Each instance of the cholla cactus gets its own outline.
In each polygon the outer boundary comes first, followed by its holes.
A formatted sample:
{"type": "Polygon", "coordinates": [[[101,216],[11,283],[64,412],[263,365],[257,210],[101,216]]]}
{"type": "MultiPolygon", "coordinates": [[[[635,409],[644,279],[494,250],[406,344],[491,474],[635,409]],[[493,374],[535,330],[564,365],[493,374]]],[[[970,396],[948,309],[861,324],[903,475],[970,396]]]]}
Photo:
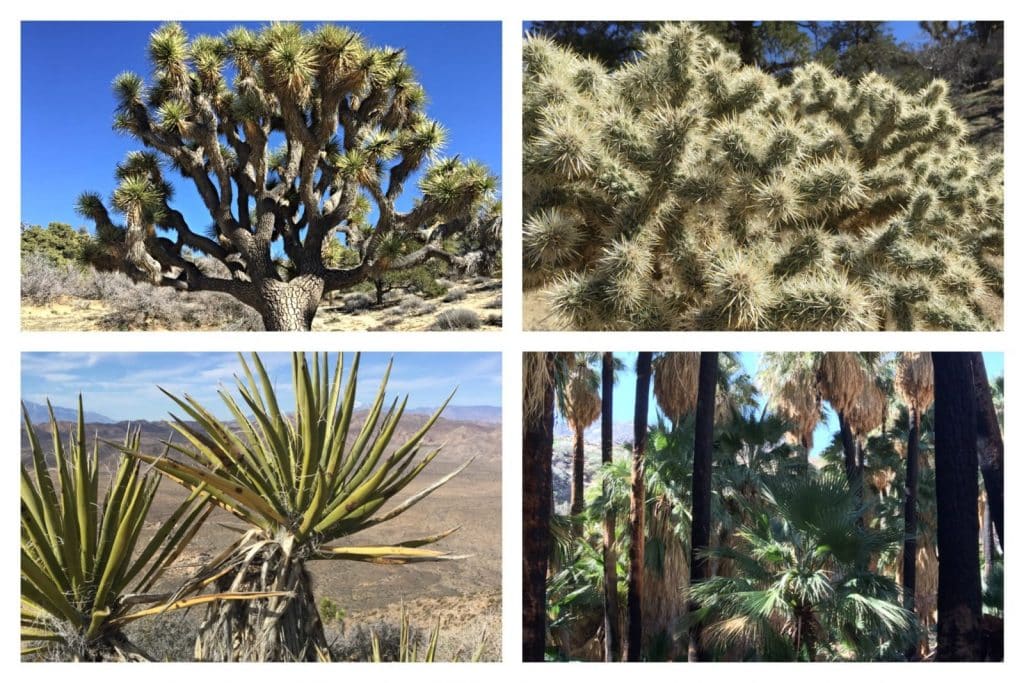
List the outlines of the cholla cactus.
{"type": "Polygon", "coordinates": [[[981,154],[965,142],[965,127],[948,103],[945,83],[936,81],[917,93],[906,93],[875,73],[852,84],[814,63],[794,70],[791,85],[782,85],[756,68],[742,66],[739,58],[695,26],[674,23],[646,37],[642,58],[611,72],[542,38],[529,38],[524,45],[524,283],[544,287],[568,325],[580,329],[713,329],[746,330],[985,329],[1002,324],[1002,157],[981,154]]]}

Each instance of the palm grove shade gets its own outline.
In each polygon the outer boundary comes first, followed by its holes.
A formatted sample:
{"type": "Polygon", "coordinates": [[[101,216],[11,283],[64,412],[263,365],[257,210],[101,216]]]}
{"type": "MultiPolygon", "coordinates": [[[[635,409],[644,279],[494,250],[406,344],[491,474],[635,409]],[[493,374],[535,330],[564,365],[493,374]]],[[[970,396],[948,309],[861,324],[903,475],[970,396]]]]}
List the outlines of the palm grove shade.
{"type": "Polygon", "coordinates": [[[100,238],[121,244],[128,266],[154,283],[185,290],[225,292],[260,312],[267,330],[309,329],[323,294],[354,286],[389,269],[409,268],[430,259],[461,260],[444,249],[444,239],[466,231],[487,232],[479,223],[500,224],[493,200],[496,178],[476,161],[434,157],[446,138],[444,128],[424,114],[426,95],[400,49],[371,47],[355,32],[329,24],[308,32],[295,24],[272,24],[256,32],[240,27],[219,37],[201,36],[190,39],[179,24],[170,22],[151,34],[148,55],[154,71],[149,85],[135,73],[121,73],[113,83],[118,106],[113,126],[147,148],[130,153],[117,168],[113,207],[124,216],[124,227],[115,225],[99,195],[85,192],[78,201],[78,212],[95,221],[100,238]],[[173,205],[172,188],[164,176],[169,169],[192,181],[213,223],[208,233],[198,232],[173,205]],[[409,212],[398,211],[396,203],[418,170],[420,197],[409,212]],[[282,248],[288,262],[276,258],[276,245],[282,248]],[[160,237],[155,228],[169,230],[173,238],[160,237]],[[377,222],[367,223],[372,209],[377,222]]]}
{"type": "Polygon", "coordinates": [[[988,329],[1001,325],[1003,216],[1002,157],[980,152],[965,142],[965,127],[951,107],[941,80],[910,94],[873,72],[853,84],[814,63],[794,69],[789,86],[750,66],[694,25],[669,24],[645,37],[641,58],[611,71],[540,36],[524,43],[524,285],[543,289],[568,326],[579,329],[867,330],[878,329],[988,329]]]}

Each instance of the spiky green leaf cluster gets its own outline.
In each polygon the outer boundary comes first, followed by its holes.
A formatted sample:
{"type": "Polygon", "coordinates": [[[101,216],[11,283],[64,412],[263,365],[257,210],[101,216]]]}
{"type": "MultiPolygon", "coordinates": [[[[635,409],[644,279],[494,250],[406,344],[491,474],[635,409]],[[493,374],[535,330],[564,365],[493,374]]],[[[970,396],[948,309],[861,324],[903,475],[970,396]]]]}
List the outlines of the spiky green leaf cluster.
{"type": "Polygon", "coordinates": [[[713,329],[750,330],[989,329],[1002,324],[1002,158],[980,152],[965,142],[965,125],[953,111],[941,81],[909,94],[875,73],[852,83],[813,63],[796,69],[788,86],[749,66],[694,25],[668,24],[646,36],[642,57],[610,72],[544,38],[528,38],[524,46],[524,282],[545,284],[554,307],[571,326],[586,329],[713,329]]]}
{"type": "Polygon", "coordinates": [[[219,505],[259,531],[263,539],[289,538],[311,558],[336,559],[395,564],[451,558],[445,552],[421,548],[454,533],[455,528],[427,537],[374,546],[333,546],[331,542],[396,518],[463,470],[471,461],[384,512],[382,508],[407,487],[440,452],[440,446],[420,456],[422,441],[447,405],[447,399],[407,441],[388,452],[408,399],[395,399],[384,409],[390,363],[361,428],[350,432],[355,410],[359,357],[358,353],[343,383],[343,359],[338,357],[332,375],[327,354],[313,356],[312,365],[302,352],[293,355],[292,378],[296,403],[291,416],[281,408],[271,379],[258,356],[253,353],[251,365],[241,358],[243,376],[237,379],[237,399],[225,390],[219,392],[238,428],[217,419],[195,399],[167,394],[187,415],[188,419],[173,416],[172,426],[185,440],[183,444],[167,443],[175,457],[152,456],[127,447],[125,454],[151,465],[192,491],[203,490],[219,505]]]}
{"type": "MultiPolygon", "coordinates": [[[[151,528],[148,516],[161,479],[160,474],[145,470],[138,461],[122,458],[102,494],[98,448],[90,448],[86,435],[81,396],[76,426],[65,442],[51,407],[50,426],[53,451],[48,461],[26,409],[24,423],[32,460],[30,469],[21,468],[21,638],[26,647],[24,654],[55,652],[60,658],[91,659],[145,657],[120,631],[126,623],[155,612],[189,606],[227,597],[219,595],[185,598],[185,588],[172,599],[153,592],[153,587],[190,541],[211,510],[203,490],[197,487],[171,515],[151,528]]],[[[128,449],[139,448],[139,434],[129,433],[121,447],[128,449]]]]}

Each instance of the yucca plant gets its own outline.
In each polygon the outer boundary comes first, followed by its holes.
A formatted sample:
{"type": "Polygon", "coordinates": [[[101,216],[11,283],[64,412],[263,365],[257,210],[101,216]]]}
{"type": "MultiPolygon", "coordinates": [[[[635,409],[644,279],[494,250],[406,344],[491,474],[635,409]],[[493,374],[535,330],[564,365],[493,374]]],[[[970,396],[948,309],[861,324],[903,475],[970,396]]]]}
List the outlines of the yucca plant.
{"type": "Polygon", "coordinates": [[[311,560],[343,560],[390,564],[457,559],[443,551],[423,548],[452,534],[458,527],[434,535],[381,545],[333,545],[337,540],[396,518],[467,467],[472,460],[383,513],[381,509],[416,478],[441,450],[437,448],[418,459],[421,443],[450,400],[446,400],[407,441],[386,455],[409,397],[394,400],[385,412],[385,391],[391,367],[390,362],[361,430],[349,434],[355,410],[359,354],[354,359],[343,387],[343,356],[336,360],[332,380],[328,355],[314,355],[311,367],[304,353],[292,357],[295,414],[283,413],[272,382],[258,355],[252,354],[252,366],[240,357],[243,376],[236,379],[239,402],[223,389],[219,392],[235,423],[223,423],[191,396],[178,397],[165,392],[193,421],[172,414],[172,425],[188,445],[168,444],[175,457],[152,456],[127,447],[124,452],[156,468],[191,491],[204,490],[221,507],[242,521],[238,538],[204,568],[199,575],[222,591],[266,591],[287,593],[262,600],[214,603],[209,607],[196,642],[197,660],[325,660],[331,658],[306,565],[311,560]]]}
{"type": "Polygon", "coordinates": [[[524,44],[523,104],[524,284],[541,289],[565,326],[575,329],[648,330],[681,329],[761,330],[990,329],[1002,323],[1003,164],[1000,156],[973,148],[940,80],[908,93],[875,72],[852,82],[813,62],[793,69],[788,84],[741,62],[740,57],[694,24],[667,22],[644,36],[638,58],[611,70],[543,37],[529,37],[524,44]]]}
{"type": "MultiPolygon", "coordinates": [[[[212,509],[203,487],[198,487],[164,520],[158,521],[150,535],[150,510],[162,477],[157,472],[143,471],[139,460],[121,457],[101,498],[98,441],[91,450],[87,442],[82,401],[80,396],[77,424],[65,445],[51,407],[50,420],[53,454],[49,464],[32,423],[24,407],[24,423],[32,458],[31,471],[21,466],[21,635],[23,656],[46,660],[100,661],[149,659],[148,655],[126,637],[122,627],[139,618],[217,600],[247,599],[253,597],[235,594],[188,595],[201,584],[191,581],[172,592],[158,592],[160,578],[181,554],[212,509]]],[[[139,432],[128,432],[121,447],[129,451],[139,448],[139,432]]]]}

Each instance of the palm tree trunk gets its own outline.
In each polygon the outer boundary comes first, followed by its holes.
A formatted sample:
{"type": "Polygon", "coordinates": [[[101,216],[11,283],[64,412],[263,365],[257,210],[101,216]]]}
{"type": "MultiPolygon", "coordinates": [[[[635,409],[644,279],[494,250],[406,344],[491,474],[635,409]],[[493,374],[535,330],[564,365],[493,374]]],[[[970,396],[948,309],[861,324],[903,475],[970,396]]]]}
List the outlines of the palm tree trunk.
{"type": "MultiPolygon", "coordinates": [[[[701,352],[700,357],[695,425],[694,456],[692,490],[691,561],[691,587],[708,578],[708,560],[703,555],[710,543],[713,436],[716,391],[718,375],[718,352],[701,352]]],[[[690,626],[688,658],[690,662],[707,660],[707,654],[701,641],[700,624],[694,623],[690,626]]],[[[694,611],[700,606],[691,601],[690,612],[694,611]]]]}
{"type": "Polygon", "coordinates": [[[933,353],[935,381],[935,460],[938,551],[939,555],[937,660],[942,661],[978,661],[982,654],[981,609],[981,583],[978,553],[978,503],[977,410],[971,354],[962,352],[933,353]]]}
{"type": "Polygon", "coordinates": [[[1004,446],[997,415],[994,407],[982,352],[973,352],[972,360],[975,399],[977,404],[978,456],[993,524],[999,537],[1000,544],[1004,544],[1003,511],[1004,492],[1003,485],[1003,472],[1004,446]]]}
{"type": "Polygon", "coordinates": [[[858,508],[863,498],[862,482],[859,476],[859,461],[857,440],[851,428],[842,411],[837,411],[844,456],[844,466],[850,488],[854,495],[858,508]]]}
{"type": "Polygon", "coordinates": [[[579,516],[583,513],[584,465],[584,428],[582,424],[578,423],[574,425],[573,442],[572,481],[570,496],[570,514],[573,519],[572,524],[573,536],[577,538],[582,535],[582,524],[579,516]]]}
{"type": "Polygon", "coordinates": [[[532,377],[524,377],[524,392],[540,391],[540,409],[536,415],[525,415],[523,454],[523,604],[523,661],[544,661],[546,630],[546,581],[551,542],[549,526],[552,508],[552,463],[554,408],[554,353],[544,353],[543,363],[546,371],[544,382],[532,377]]]}
{"type": "Polygon", "coordinates": [[[627,661],[641,661],[642,621],[642,606],[645,522],[644,517],[645,498],[644,459],[646,451],[652,352],[640,352],[637,359],[632,470],[632,487],[630,505],[630,522],[632,541],[630,546],[627,608],[628,618],[627,661]]]}
{"type": "MultiPolygon", "coordinates": [[[[615,540],[615,514],[613,510],[607,510],[604,517],[603,532],[604,594],[604,659],[609,662],[618,661],[621,656],[621,641],[618,604],[617,560],[614,548],[615,540]]],[[[613,418],[613,357],[611,351],[602,354],[601,427],[601,440],[602,464],[606,465],[612,462],[613,418]]],[[[608,485],[604,483],[606,495],[608,485]]]]}
{"type": "Polygon", "coordinates": [[[982,537],[984,576],[986,584],[987,583],[994,565],[994,549],[993,526],[991,518],[991,507],[986,498],[984,506],[982,522],[982,537]]]}
{"type": "MultiPolygon", "coordinates": [[[[919,472],[919,444],[920,414],[916,408],[910,407],[910,427],[908,437],[904,508],[905,531],[902,566],[902,579],[904,607],[911,612],[915,612],[917,549],[917,496],[919,472]]],[[[918,648],[916,644],[907,649],[906,656],[909,660],[917,659],[918,648]]]]}

